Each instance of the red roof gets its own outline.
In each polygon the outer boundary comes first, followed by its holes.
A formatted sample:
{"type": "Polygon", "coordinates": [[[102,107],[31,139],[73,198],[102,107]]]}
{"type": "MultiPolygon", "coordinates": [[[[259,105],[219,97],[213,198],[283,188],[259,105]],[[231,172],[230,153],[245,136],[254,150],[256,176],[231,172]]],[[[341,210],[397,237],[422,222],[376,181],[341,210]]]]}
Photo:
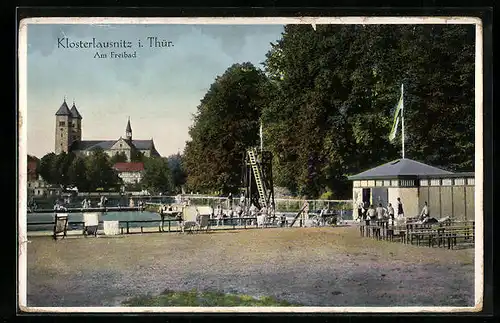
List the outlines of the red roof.
{"type": "Polygon", "coordinates": [[[144,170],[144,163],[140,162],[133,162],[127,163],[125,162],[115,163],[114,168],[119,172],[139,172],[144,170]]]}

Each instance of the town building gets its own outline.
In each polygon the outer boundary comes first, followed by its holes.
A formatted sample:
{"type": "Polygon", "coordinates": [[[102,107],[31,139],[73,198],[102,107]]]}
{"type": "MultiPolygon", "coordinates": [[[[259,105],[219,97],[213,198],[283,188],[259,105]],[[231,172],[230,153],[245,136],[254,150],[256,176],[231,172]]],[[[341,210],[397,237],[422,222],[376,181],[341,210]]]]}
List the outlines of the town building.
{"type": "Polygon", "coordinates": [[[28,161],[28,165],[27,174],[28,181],[33,181],[37,180],[38,176],[37,175],[37,162],[35,161],[28,161]]]}
{"type": "Polygon", "coordinates": [[[29,179],[27,183],[28,184],[27,191],[27,197],[57,196],[62,193],[62,189],[57,185],[51,185],[44,181],[41,176],[37,176],[39,177],[35,179],[29,179]]]}
{"type": "MultiPolygon", "coordinates": [[[[385,208],[390,202],[396,210],[398,196],[403,204],[405,217],[415,217],[419,215],[424,203],[428,202],[431,217],[438,219],[448,216],[455,220],[475,220],[475,214],[474,206],[475,180],[473,172],[461,173],[455,173],[438,168],[405,158],[406,159],[398,159],[347,178],[353,181],[353,211],[361,203],[367,203],[375,205],[381,203],[385,208]]],[[[354,218],[358,217],[355,211],[354,218]]]]}
{"type": "Polygon", "coordinates": [[[159,157],[160,155],[156,149],[153,139],[143,140],[133,139],[130,118],[126,124],[125,137],[120,137],[114,140],[82,140],[82,117],[74,102],[70,110],[65,99],[60,108],[56,113],[55,146],[55,153],[59,154],[63,152],[72,152],[83,155],[88,156],[96,149],[101,149],[111,157],[120,153],[127,155],[127,160],[131,162],[131,157],[135,154],[139,152],[143,154],[147,157],[159,157]]]}
{"type": "Polygon", "coordinates": [[[123,162],[114,164],[114,168],[117,172],[119,177],[122,179],[124,184],[135,184],[140,183],[143,177],[144,173],[144,163],[140,162],[123,162]]]}

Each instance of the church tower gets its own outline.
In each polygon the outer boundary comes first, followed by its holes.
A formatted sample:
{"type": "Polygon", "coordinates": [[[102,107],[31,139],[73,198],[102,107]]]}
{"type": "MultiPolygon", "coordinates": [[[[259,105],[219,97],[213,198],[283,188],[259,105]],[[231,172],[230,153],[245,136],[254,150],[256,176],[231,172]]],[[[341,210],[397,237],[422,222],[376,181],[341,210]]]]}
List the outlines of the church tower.
{"type": "Polygon", "coordinates": [[[66,98],[63,103],[55,115],[56,117],[55,140],[55,154],[59,154],[64,152],[68,153],[71,142],[70,142],[72,134],[72,116],[71,112],[66,103],[66,98]]]}
{"type": "Polygon", "coordinates": [[[130,122],[130,118],[129,116],[128,122],[126,128],[126,138],[128,141],[132,141],[132,131],[130,122]]]}
{"type": "Polygon", "coordinates": [[[70,140],[70,146],[73,142],[77,141],[81,141],[82,139],[82,117],[79,112],[76,106],[74,100],[73,103],[71,110],[70,109],[72,120],[72,134],[70,140]]]}

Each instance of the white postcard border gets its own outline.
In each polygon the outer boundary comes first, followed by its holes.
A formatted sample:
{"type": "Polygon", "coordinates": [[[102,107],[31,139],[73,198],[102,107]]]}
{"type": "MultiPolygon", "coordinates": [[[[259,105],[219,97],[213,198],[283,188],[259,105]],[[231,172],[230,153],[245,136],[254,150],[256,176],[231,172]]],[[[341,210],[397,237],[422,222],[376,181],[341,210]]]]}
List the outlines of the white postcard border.
{"type": "Polygon", "coordinates": [[[261,312],[274,313],[378,313],[473,312],[481,311],[483,306],[484,289],[483,228],[484,224],[483,201],[483,47],[483,30],[481,18],[472,17],[303,17],[299,18],[269,17],[252,18],[254,17],[170,18],[128,18],[106,17],[92,18],[46,17],[42,18],[26,18],[21,20],[19,28],[19,105],[18,112],[19,148],[18,159],[19,175],[18,192],[19,196],[18,209],[18,305],[22,312],[51,313],[66,313],[70,312],[91,313],[152,313],[199,313],[204,312],[237,313],[257,313],[261,312]],[[475,215],[475,306],[471,307],[305,307],[157,307],[27,307],[27,245],[29,241],[27,237],[27,121],[27,48],[27,28],[29,24],[100,24],[104,25],[117,24],[234,24],[246,25],[275,24],[281,25],[292,24],[311,24],[314,29],[320,24],[472,24],[476,25],[475,62],[475,215]]]}

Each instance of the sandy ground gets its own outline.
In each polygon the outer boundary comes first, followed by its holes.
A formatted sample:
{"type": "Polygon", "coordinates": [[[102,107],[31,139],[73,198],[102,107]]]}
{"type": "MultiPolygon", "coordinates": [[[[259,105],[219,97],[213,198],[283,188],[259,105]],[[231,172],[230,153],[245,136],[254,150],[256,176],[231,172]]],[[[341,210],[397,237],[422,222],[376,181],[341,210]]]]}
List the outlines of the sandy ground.
{"type": "Polygon", "coordinates": [[[166,290],[217,290],[222,292],[274,297],[307,306],[474,306],[474,249],[452,250],[414,246],[362,238],[355,227],[334,228],[286,228],[225,231],[197,234],[163,233],[92,238],[70,237],[56,242],[47,237],[31,237],[28,246],[28,306],[119,306],[124,299],[140,295],[154,295],[166,290]]]}

